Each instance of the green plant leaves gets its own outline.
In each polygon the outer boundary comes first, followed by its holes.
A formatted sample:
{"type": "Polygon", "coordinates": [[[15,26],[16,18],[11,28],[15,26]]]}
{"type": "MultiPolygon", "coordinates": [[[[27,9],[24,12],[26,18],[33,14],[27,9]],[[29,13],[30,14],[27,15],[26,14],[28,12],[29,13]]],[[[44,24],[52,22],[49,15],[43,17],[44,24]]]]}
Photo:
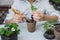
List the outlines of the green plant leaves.
{"type": "Polygon", "coordinates": [[[20,34],[20,30],[18,28],[16,31],[17,34],[20,34]]]}
{"type": "Polygon", "coordinates": [[[38,9],[36,7],[32,6],[31,5],[31,9],[32,11],[36,11],[38,9]]]}
{"type": "Polygon", "coordinates": [[[3,35],[5,30],[4,28],[0,28],[0,35],[3,35]]]}
{"type": "Polygon", "coordinates": [[[53,25],[53,24],[57,22],[53,20],[49,20],[48,23],[53,25]]]}
{"type": "Polygon", "coordinates": [[[18,24],[14,23],[7,23],[9,24],[5,24],[4,28],[0,28],[0,35],[5,35],[3,36],[9,37],[15,32],[17,34],[21,33],[20,32],[20,29],[18,29],[18,24]]]}
{"type": "Polygon", "coordinates": [[[44,29],[47,30],[48,29],[48,25],[45,21],[44,25],[44,29]]]}
{"type": "Polygon", "coordinates": [[[54,29],[54,23],[56,23],[56,21],[50,20],[44,23],[44,29],[46,30],[50,29],[54,29]]]}
{"type": "Polygon", "coordinates": [[[5,27],[9,27],[11,25],[9,24],[5,24],[4,28],[5,27]]]}
{"type": "Polygon", "coordinates": [[[18,25],[15,23],[8,23],[10,24],[5,24],[5,27],[8,27],[16,29],[18,28],[18,25]]]}
{"type": "Polygon", "coordinates": [[[11,27],[15,29],[16,31],[18,27],[18,25],[16,23],[11,23],[11,27]]]}
{"type": "Polygon", "coordinates": [[[13,32],[10,30],[6,30],[5,35],[5,36],[9,37],[13,32]]]}

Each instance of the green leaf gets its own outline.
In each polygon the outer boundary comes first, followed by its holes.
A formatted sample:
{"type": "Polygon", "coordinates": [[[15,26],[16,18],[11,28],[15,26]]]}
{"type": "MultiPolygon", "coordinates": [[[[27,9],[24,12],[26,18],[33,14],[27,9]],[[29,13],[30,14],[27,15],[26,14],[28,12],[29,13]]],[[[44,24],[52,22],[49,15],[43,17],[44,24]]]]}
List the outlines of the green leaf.
{"type": "Polygon", "coordinates": [[[5,29],[4,28],[0,28],[0,35],[3,35],[5,31],[5,29]]]}
{"type": "Polygon", "coordinates": [[[57,22],[53,20],[49,20],[48,23],[53,24],[57,22]]]}
{"type": "Polygon", "coordinates": [[[44,25],[44,29],[47,30],[48,29],[48,25],[45,21],[44,25]]]}
{"type": "Polygon", "coordinates": [[[5,27],[9,27],[9,24],[5,24],[4,28],[5,27]]]}
{"type": "Polygon", "coordinates": [[[44,23],[44,28],[45,30],[50,29],[54,29],[54,23],[56,23],[56,21],[52,20],[50,20],[44,23]]]}
{"type": "Polygon", "coordinates": [[[16,31],[18,27],[18,25],[16,23],[11,23],[11,27],[15,29],[16,31]]]}
{"type": "Polygon", "coordinates": [[[31,9],[32,11],[36,11],[38,9],[36,7],[32,6],[31,5],[31,9]]]}
{"type": "Polygon", "coordinates": [[[5,36],[9,37],[9,35],[10,37],[13,32],[10,30],[6,30],[5,36]]]}
{"type": "Polygon", "coordinates": [[[16,30],[16,33],[19,34],[20,34],[20,29],[16,30]]]}
{"type": "Polygon", "coordinates": [[[12,28],[14,28],[15,29],[16,33],[19,33],[21,31],[18,29],[18,24],[14,23],[5,24],[4,28],[0,28],[0,35],[5,35],[5,36],[10,37],[13,34],[14,30],[12,28]],[[12,30],[11,30],[12,29],[12,30]],[[12,30],[13,30],[13,31],[12,30]]]}

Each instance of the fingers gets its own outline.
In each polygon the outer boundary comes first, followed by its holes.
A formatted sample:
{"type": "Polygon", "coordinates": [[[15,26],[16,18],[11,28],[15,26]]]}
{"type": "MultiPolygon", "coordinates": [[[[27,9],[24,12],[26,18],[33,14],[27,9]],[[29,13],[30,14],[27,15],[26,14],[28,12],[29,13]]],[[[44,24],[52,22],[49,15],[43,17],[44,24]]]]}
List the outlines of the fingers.
{"type": "Polygon", "coordinates": [[[13,18],[15,22],[19,22],[17,23],[23,22],[24,18],[24,16],[19,16],[21,15],[14,14],[14,17],[13,18]]]}
{"type": "Polygon", "coordinates": [[[18,14],[14,14],[14,16],[19,17],[23,17],[21,18],[25,17],[21,14],[20,15],[18,14]]]}
{"type": "Polygon", "coordinates": [[[38,12],[32,12],[32,14],[36,14],[38,12]]]}
{"type": "Polygon", "coordinates": [[[33,12],[33,18],[35,21],[39,21],[40,19],[40,17],[39,17],[37,12],[33,12]]]}
{"type": "Polygon", "coordinates": [[[44,12],[41,11],[35,11],[31,13],[34,14],[38,13],[39,14],[44,12]]]}
{"type": "Polygon", "coordinates": [[[37,16],[33,16],[33,18],[35,21],[39,21],[40,19],[41,18],[37,16]]]}
{"type": "Polygon", "coordinates": [[[21,18],[17,19],[19,18],[14,18],[14,22],[18,22],[19,23],[23,22],[23,19],[21,18]]]}
{"type": "Polygon", "coordinates": [[[43,19],[43,14],[40,14],[37,13],[33,14],[33,19],[36,21],[42,21],[43,19]]]}
{"type": "Polygon", "coordinates": [[[38,16],[38,14],[33,14],[33,16],[38,16]]]}

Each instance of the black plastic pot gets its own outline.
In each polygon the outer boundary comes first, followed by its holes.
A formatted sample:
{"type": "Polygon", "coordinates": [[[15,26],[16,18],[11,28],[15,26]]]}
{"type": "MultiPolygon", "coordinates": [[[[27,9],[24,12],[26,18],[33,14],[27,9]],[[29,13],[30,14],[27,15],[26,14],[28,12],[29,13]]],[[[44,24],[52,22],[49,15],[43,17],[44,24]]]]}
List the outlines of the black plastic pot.
{"type": "Polygon", "coordinates": [[[44,37],[47,39],[54,39],[55,38],[54,31],[54,30],[49,29],[44,33],[44,37]]]}
{"type": "Polygon", "coordinates": [[[59,11],[60,11],[60,3],[54,2],[53,0],[49,0],[49,3],[54,6],[55,9],[59,11]]]}
{"type": "Polygon", "coordinates": [[[11,37],[7,37],[3,35],[1,36],[1,40],[17,40],[17,34],[12,35],[11,37]]]}

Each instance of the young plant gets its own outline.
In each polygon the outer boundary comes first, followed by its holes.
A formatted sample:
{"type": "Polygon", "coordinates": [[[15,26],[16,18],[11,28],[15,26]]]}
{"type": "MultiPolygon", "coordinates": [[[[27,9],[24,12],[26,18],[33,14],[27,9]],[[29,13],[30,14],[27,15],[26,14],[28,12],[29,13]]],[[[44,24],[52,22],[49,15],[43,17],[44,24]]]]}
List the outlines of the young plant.
{"type": "Polygon", "coordinates": [[[19,34],[20,30],[19,28],[18,30],[18,25],[15,23],[8,23],[10,24],[5,24],[3,28],[0,28],[0,35],[2,35],[8,37],[12,36],[14,34],[19,34]]]}
{"type": "MultiPolygon", "coordinates": [[[[31,8],[32,12],[37,10],[37,8],[36,7],[32,5],[31,8]]],[[[31,16],[32,20],[30,21],[34,21],[32,16],[34,15],[31,16]]]]}
{"type": "Polygon", "coordinates": [[[44,23],[44,28],[45,30],[52,29],[50,30],[54,29],[54,23],[57,23],[55,21],[51,20],[44,23]]]}
{"type": "Polygon", "coordinates": [[[32,5],[31,8],[32,11],[36,11],[38,9],[36,7],[32,5]]]}
{"type": "MultiPolygon", "coordinates": [[[[25,17],[26,21],[28,22],[32,22],[33,20],[32,21],[33,17],[32,16],[34,15],[31,15],[31,19],[27,17],[25,17]]],[[[32,12],[37,10],[37,8],[32,5],[31,8],[32,12]]]]}

